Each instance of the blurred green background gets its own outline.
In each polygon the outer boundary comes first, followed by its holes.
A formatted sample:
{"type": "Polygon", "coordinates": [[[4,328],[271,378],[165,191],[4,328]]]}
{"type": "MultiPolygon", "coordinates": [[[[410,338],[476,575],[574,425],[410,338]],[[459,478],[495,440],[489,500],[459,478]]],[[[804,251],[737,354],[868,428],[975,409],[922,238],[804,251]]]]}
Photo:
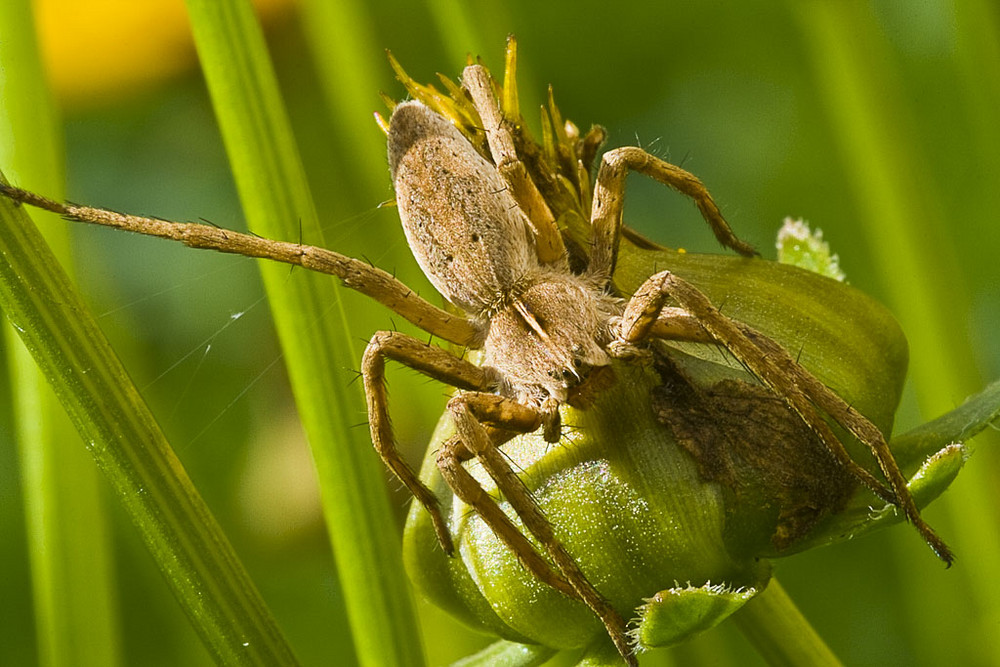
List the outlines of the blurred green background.
{"type": "MultiPolygon", "coordinates": [[[[469,51],[500,71],[505,35],[519,36],[522,108],[538,107],[550,82],[562,112],[580,126],[605,125],[611,146],[638,144],[692,171],[706,183],[737,232],[773,258],[773,238],[784,216],[804,217],[825,232],[851,282],[889,305],[911,340],[911,380],[896,423],[901,431],[942,413],[1000,374],[1000,267],[1000,226],[993,221],[1000,204],[1000,10],[993,2],[828,3],[634,3],[611,9],[606,2],[411,3],[304,0],[266,3],[267,36],[325,228],[325,239],[303,239],[371,260],[428,294],[432,291],[409,256],[393,209],[375,208],[392,197],[384,155],[384,138],[370,114],[384,109],[377,94],[403,95],[384,59],[388,47],[418,81],[459,73],[469,51]],[[341,38],[321,43],[310,30],[322,21],[341,38]]],[[[192,477],[220,520],[305,665],[354,660],[308,456],[253,262],[108,231],[75,227],[75,257],[81,286],[192,477]]],[[[186,40],[182,2],[49,2],[35,3],[65,126],[68,199],[133,212],[242,228],[241,212],[191,44],[186,40]]],[[[945,571],[912,530],[901,527],[777,563],[777,577],[846,665],[1000,664],[1000,542],[997,435],[989,432],[973,443],[973,458],[951,491],[925,514],[959,555],[955,568],[945,571]]],[[[115,561],[114,580],[126,665],[208,664],[209,660],[127,521],[108,497],[115,561]]],[[[0,664],[32,664],[37,660],[18,468],[5,397],[0,422],[0,664]]],[[[631,179],[626,221],[657,241],[698,251],[719,251],[690,203],[637,176],[631,179]]],[[[418,461],[447,394],[441,386],[405,371],[391,373],[395,425],[412,461],[418,461]]],[[[753,649],[726,624],[687,645],[649,656],[648,664],[753,664],[753,649]]],[[[424,604],[420,609],[429,663],[443,664],[488,643],[424,604]]],[[[346,294],[359,349],[374,330],[395,326],[390,312],[346,294]]],[[[401,523],[407,498],[386,473],[401,523]]]]}

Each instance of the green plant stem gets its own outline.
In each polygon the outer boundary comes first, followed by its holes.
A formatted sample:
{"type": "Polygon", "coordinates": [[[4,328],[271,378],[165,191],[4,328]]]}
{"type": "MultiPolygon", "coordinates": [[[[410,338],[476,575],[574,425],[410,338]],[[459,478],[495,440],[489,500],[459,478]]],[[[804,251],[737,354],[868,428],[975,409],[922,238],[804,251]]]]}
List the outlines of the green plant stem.
{"type": "MultiPolygon", "coordinates": [[[[357,357],[334,281],[326,277],[299,272],[290,277],[286,267],[261,263],[261,269],[297,403],[311,445],[320,480],[324,510],[333,544],[358,658],[364,664],[386,666],[422,663],[422,653],[407,582],[402,572],[399,538],[384,486],[382,469],[363,431],[349,428],[363,412],[360,390],[347,369],[357,366],[357,357]],[[331,321],[323,316],[334,303],[340,319],[331,321]]],[[[248,224],[255,233],[271,238],[298,239],[322,245],[318,221],[266,49],[265,43],[249,2],[238,0],[187,0],[195,40],[248,224]]]]}
{"type": "Polygon", "coordinates": [[[776,667],[782,666],[811,667],[838,666],[840,662],[801,613],[776,579],[772,579],[766,588],[732,616],[734,622],[767,662],[776,667]]]}
{"type": "MultiPolygon", "coordinates": [[[[107,522],[100,493],[98,471],[40,370],[12,327],[4,326],[27,530],[39,664],[51,666],[74,665],[112,666],[120,663],[119,630],[107,522]]],[[[0,161],[18,182],[58,196],[62,190],[63,162],[58,118],[47,87],[36,44],[30,4],[27,0],[11,0],[0,4],[0,129],[0,161]]],[[[70,259],[67,225],[51,214],[40,214],[46,220],[47,238],[65,267],[70,259]]]]}

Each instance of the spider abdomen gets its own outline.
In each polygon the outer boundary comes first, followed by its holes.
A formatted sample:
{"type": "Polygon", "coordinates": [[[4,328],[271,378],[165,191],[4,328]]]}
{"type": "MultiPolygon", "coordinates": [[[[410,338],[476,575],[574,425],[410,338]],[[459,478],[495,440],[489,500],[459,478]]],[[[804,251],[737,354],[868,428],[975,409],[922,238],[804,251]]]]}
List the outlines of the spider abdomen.
{"type": "Polygon", "coordinates": [[[522,215],[494,166],[482,157],[451,123],[419,102],[398,104],[390,120],[389,139],[389,158],[400,216],[408,242],[418,263],[436,289],[451,302],[474,315],[480,315],[494,307],[501,295],[508,293],[526,273],[538,265],[534,246],[522,215]]]}

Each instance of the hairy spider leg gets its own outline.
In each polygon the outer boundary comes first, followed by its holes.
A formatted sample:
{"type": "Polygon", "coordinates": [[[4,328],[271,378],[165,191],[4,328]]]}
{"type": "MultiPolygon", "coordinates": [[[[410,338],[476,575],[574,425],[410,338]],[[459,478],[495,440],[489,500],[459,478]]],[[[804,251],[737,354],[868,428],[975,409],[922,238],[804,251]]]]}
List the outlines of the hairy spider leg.
{"type": "Polygon", "coordinates": [[[609,282],[614,272],[623,225],[622,220],[625,192],[625,181],[630,170],[642,173],[692,199],[720,243],[744,256],[754,256],[758,254],[751,245],[739,239],[726,221],[706,188],[698,178],[683,169],[662,160],[637,147],[623,147],[609,151],[603,155],[595,186],[591,222],[594,237],[588,272],[609,282]]]}
{"type": "MultiPolygon", "coordinates": [[[[648,338],[660,320],[678,316],[674,311],[664,312],[664,304],[671,298],[686,312],[681,318],[693,317],[705,333],[695,336],[701,342],[709,342],[722,345],[756,377],[785,402],[815,434],[840,464],[884,501],[899,507],[937,556],[948,566],[954,561],[951,550],[922,518],[903,476],[882,434],[872,422],[850,407],[843,399],[808,372],[779,344],[758,331],[723,315],[700,290],[667,270],[650,277],[640,288],[627,305],[619,326],[619,336],[625,342],[634,344],[648,338]],[[823,411],[870,449],[889,484],[888,488],[868,471],[855,462],[816,408],[823,411]]],[[[677,336],[661,324],[657,333],[670,337],[691,340],[680,329],[677,336]]]]}
{"type": "Polygon", "coordinates": [[[446,446],[439,452],[438,465],[450,486],[461,499],[474,508],[495,533],[537,578],[566,594],[583,602],[601,619],[617,649],[630,665],[637,664],[628,642],[625,620],[593,586],[555,534],[552,525],[484,427],[484,422],[514,432],[532,432],[542,423],[540,413],[511,399],[481,393],[461,393],[448,404],[463,447],[477,458],[529,532],[537,539],[563,576],[553,570],[483,488],[460,464],[461,447],[446,446]],[[528,427],[531,416],[536,420],[532,428],[528,427]]]}

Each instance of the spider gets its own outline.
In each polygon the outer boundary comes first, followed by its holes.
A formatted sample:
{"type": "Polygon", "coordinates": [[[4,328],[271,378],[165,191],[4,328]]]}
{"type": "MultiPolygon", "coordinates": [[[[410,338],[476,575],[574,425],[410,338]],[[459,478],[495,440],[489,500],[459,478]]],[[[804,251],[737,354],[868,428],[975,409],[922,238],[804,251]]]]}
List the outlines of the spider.
{"type": "Polygon", "coordinates": [[[747,257],[755,256],[753,248],[736,237],[703,184],[691,174],[633,146],[605,152],[597,174],[590,213],[592,239],[585,265],[574,267],[554,215],[517,148],[515,128],[498,103],[495,85],[484,66],[471,64],[463,72],[463,86],[486,136],[490,161],[447,118],[418,100],[396,104],[387,126],[389,163],[404,231],[413,254],[432,284],[461,314],[434,306],[383,270],[329,250],[240,234],[201,224],[171,222],[61,203],[3,184],[0,194],[71,218],[177,240],[190,246],[277,260],[338,276],[347,286],[369,295],[436,337],[482,353],[481,365],[395,330],[375,333],[363,354],[362,368],[373,445],[387,466],[429,513],[440,545],[450,556],[454,551],[450,530],[435,496],[399,455],[390,423],[384,373],[386,360],[397,361],[459,390],[447,406],[457,432],[437,453],[437,466],[456,496],[475,510],[534,577],[586,605],[599,617],[616,647],[628,664],[636,664],[623,617],[590,582],[499,448],[514,435],[541,430],[549,443],[560,441],[560,405],[585,409],[615,382],[612,359],[642,364],[656,338],[722,345],[805,422],[841,465],[885,501],[897,505],[942,560],[951,563],[951,552],[920,515],[879,429],[806,371],[783,347],[746,325],[723,316],[698,289],[666,270],[655,274],[627,299],[613,293],[612,282],[621,236],[625,177],[636,170],[692,198],[721,244],[747,257]],[[888,485],[854,462],[823,417],[823,412],[872,449],[888,485]],[[528,532],[543,547],[540,552],[462,464],[477,458],[528,532]]]}

